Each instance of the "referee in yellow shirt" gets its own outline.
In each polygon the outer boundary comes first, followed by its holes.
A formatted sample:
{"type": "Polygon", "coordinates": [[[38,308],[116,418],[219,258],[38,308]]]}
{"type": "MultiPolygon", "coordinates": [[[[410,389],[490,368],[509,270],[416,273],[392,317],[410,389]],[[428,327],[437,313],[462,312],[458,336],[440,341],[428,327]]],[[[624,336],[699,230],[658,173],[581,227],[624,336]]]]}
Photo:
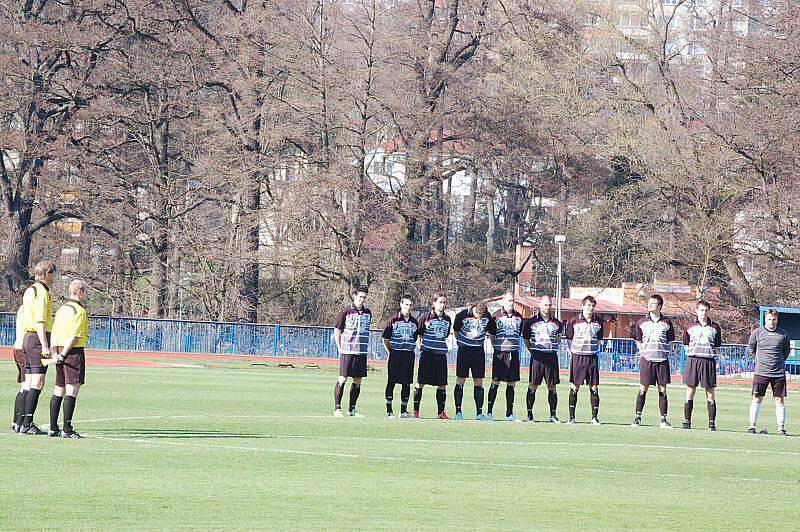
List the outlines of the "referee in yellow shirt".
{"type": "Polygon", "coordinates": [[[82,279],[74,279],[69,286],[69,299],[58,310],[55,317],[52,334],[53,357],[56,361],[56,378],[54,390],[50,405],[50,423],[48,435],[54,437],[60,436],[73,439],[82,437],[73,429],[72,422],[78,392],[85,379],[85,360],[84,349],[87,343],[88,329],[88,317],[83,304],[88,286],[82,279]],[[58,418],[63,400],[64,432],[58,428],[58,418]]]}
{"type": "Polygon", "coordinates": [[[19,433],[36,435],[45,434],[34,424],[34,415],[38,402],[39,396],[44,385],[46,369],[42,364],[41,358],[50,356],[49,340],[53,322],[49,287],[56,267],[51,261],[41,261],[36,264],[34,273],[35,283],[25,290],[23,297],[25,334],[23,342],[23,347],[25,358],[26,381],[29,388],[25,402],[25,412],[19,433]]]}
{"type": "Polygon", "coordinates": [[[26,381],[25,362],[23,350],[23,341],[25,333],[24,326],[24,306],[21,305],[16,314],[16,331],[15,340],[13,346],[13,354],[18,373],[17,382],[20,386],[15,398],[14,409],[14,416],[11,427],[14,432],[18,432],[23,419],[28,388],[26,381]]]}

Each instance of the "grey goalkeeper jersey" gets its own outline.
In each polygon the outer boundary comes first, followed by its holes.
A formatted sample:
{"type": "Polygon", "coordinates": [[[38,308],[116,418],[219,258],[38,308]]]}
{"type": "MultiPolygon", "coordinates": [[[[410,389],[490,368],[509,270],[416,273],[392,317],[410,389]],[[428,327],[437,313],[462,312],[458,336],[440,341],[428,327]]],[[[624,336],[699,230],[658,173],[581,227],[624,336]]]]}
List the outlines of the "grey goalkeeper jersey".
{"type": "Polygon", "coordinates": [[[762,326],[753,331],[750,336],[747,349],[748,355],[755,357],[755,374],[768,377],[781,377],[785,375],[785,360],[790,354],[790,341],[786,332],[781,327],[771,331],[762,326]]]}

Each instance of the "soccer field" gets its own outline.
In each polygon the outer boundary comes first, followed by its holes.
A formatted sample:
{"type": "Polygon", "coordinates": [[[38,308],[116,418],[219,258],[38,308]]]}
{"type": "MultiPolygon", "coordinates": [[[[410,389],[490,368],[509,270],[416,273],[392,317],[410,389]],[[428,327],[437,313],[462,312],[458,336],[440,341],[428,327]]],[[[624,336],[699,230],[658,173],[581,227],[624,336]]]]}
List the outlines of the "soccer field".
{"type": "MultiPolygon", "coordinates": [[[[0,443],[0,529],[38,528],[147,529],[182,528],[341,529],[533,529],[618,528],[795,529],[800,521],[800,440],[775,436],[774,406],[768,396],[759,421],[771,435],[747,435],[748,387],[729,387],[718,391],[718,433],[707,433],[704,400],[695,407],[695,431],[658,429],[657,393],[649,393],[642,429],[630,427],[636,391],[629,383],[601,385],[601,428],[589,425],[588,389],[580,392],[577,425],[435,420],[435,391],[426,387],[421,420],[383,418],[385,373],[382,367],[365,379],[358,407],[366,419],[331,417],[334,366],[314,370],[248,366],[247,362],[197,361],[197,368],[91,367],[79,398],[75,426],[86,438],[79,441],[11,434],[9,427],[14,389],[12,363],[0,361],[0,396],[7,406],[0,443]]],[[[800,425],[798,393],[793,389],[788,396],[788,430],[794,434],[800,425]]],[[[682,420],[683,388],[675,386],[670,393],[670,418],[674,425],[682,420]]],[[[49,374],[36,416],[38,425],[46,425],[53,376],[49,374]]],[[[536,407],[537,420],[546,418],[546,393],[539,392],[536,407]]],[[[567,386],[560,385],[559,416],[566,418],[567,386]]],[[[471,385],[466,384],[465,415],[474,415],[471,385]]],[[[524,387],[517,394],[516,415],[524,415],[524,387]]],[[[495,413],[504,413],[505,397],[501,387],[495,413]]],[[[448,390],[448,413],[452,414],[452,385],[448,390]]],[[[399,386],[394,407],[399,412],[399,386]]]]}

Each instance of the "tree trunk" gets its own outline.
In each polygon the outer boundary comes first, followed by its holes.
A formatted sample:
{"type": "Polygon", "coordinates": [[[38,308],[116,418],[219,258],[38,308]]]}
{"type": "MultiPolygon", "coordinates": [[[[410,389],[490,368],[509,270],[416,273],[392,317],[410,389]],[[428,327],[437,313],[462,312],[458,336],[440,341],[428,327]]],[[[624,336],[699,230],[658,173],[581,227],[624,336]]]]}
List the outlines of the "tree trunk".
{"type": "Polygon", "coordinates": [[[259,210],[261,199],[260,180],[257,175],[253,177],[248,185],[249,189],[243,193],[243,211],[244,230],[243,247],[244,261],[239,296],[240,303],[239,318],[253,324],[258,321],[259,283],[259,266],[258,259],[260,235],[259,229],[259,210]]]}

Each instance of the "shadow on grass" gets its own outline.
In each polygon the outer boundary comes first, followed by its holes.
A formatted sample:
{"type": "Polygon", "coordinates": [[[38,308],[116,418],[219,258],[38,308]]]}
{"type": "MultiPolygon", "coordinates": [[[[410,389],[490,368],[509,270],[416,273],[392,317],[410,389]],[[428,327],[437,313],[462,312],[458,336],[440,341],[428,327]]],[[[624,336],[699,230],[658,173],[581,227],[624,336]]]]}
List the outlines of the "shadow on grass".
{"type": "Polygon", "coordinates": [[[273,439],[279,437],[274,435],[244,432],[234,432],[211,430],[185,429],[128,429],[120,428],[118,429],[107,429],[91,430],[92,434],[108,436],[120,436],[135,437],[145,439],[151,438],[156,439],[160,438],[167,439],[196,439],[200,438],[215,439],[273,439]]]}

